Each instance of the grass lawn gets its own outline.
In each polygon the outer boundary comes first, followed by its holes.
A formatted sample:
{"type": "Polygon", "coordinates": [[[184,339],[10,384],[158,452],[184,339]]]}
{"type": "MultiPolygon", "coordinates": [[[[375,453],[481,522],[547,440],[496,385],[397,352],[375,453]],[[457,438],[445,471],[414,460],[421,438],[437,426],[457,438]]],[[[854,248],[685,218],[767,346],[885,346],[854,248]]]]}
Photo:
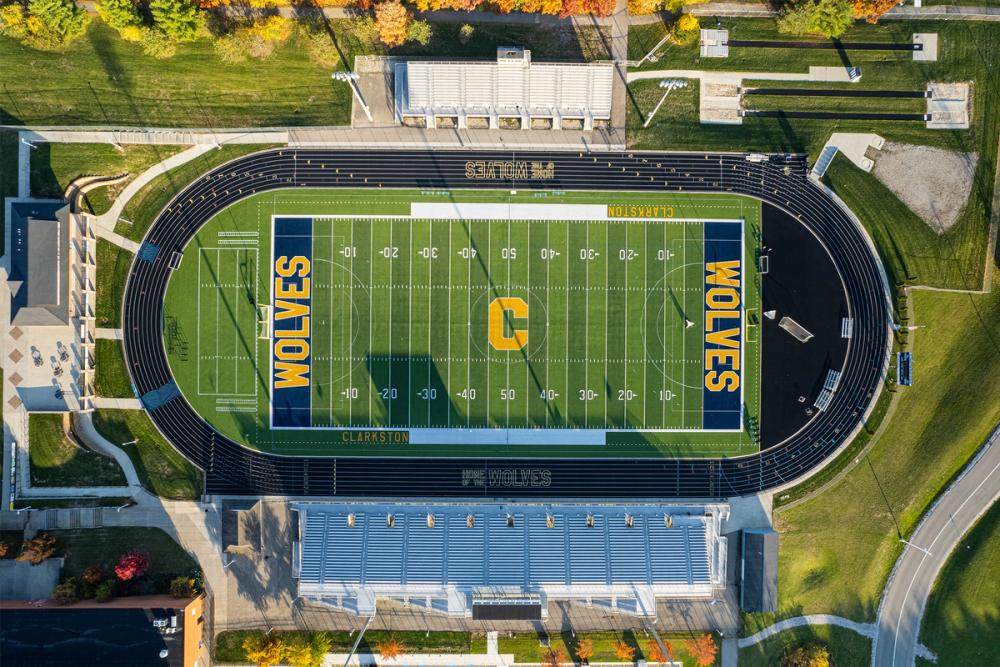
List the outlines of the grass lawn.
{"type": "Polygon", "coordinates": [[[921,624],[921,641],[939,657],[937,665],[952,665],[968,667],[995,665],[997,656],[996,641],[1000,634],[1000,503],[995,503],[973,528],[952,554],[939,576],[931,596],[921,624]]]}
{"type": "MultiPolygon", "coordinates": [[[[1000,71],[992,65],[1000,59],[1000,24],[985,22],[943,22],[887,21],[874,26],[858,23],[843,36],[844,41],[883,41],[910,43],[914,32],[938,32],[941,46],[938,63],[915,63],[907,52],[850,51],[850,63],[863,68],[863,78],[854,88],[923,90],[930,81],[975,81],[973,123],[969,131],[927,130],[922,123],[748,118],[742,126],[699,125],[697,108],[698,92],[697,81],[685,89],[672,91],[649,128],[642,128],[642,114],[651,111],[662,94],[656,79],[632,83],[627,104],[630,144],[637,148],[753,150],[808,153],[814,158],[832,131],[878,132],[888,140],[931,145],[964,152],[977,151],[982,155],[977,176],[976,197],[988,211],[1000,114],[1000,71]]],[[[698,43],[686,47],[670,46],[663,50],[657,63],[644,63],[643,69],[705,69],[709,70],[806,72],[809,66],[843,66],[837,50],[731,48],[729,59],[700,59],[698,43]]],[[[790,39],[776,32],[774,21],[767,19],[729,19],[724,20],[732,39],[790,39]]],[[[631,27],[629,35],[630,58],[637,60],[663,36],[665,28],[660,24],[631,27]]],[[[862,100],[828,100],[823,103],[831,108],[860,108],[869,103],[862,100]]],[[[815,103],[794,98],[769,98],[783,103],[787,109],[808,109],[815,103]]],[[[750,97],[751,104],[762,105],[765,98],[750,97]]],[[[893,100],[893,108],[912,105],[893,100]]]]}
{"type": "MultiPolygon", "coordinates": [[[[138,145],[126,145],[121,152],[109,144],[64,144],[38,143],[31,154],[31,191],[33,196],[44,197],[61,197],[70,183],[80,176],[111,176],[128,172],[131,180],[151,166],[184,149],[184,146],[138,145]]],[[[117,195],[127,185],[128,180],[114,186],[98,188],[85,195],[84,201],[89,211],[98,214],[106,212],[117,195]]]]}
{"type": "Polygon", "coordinates": [[[30,473],[32,486],[49,487],[63,487],[114,486],[126,484],[125,476],[115,460],[82,449],[65,437],[63,430],[63,414],[37,414],[29,415],[29,453],[31,468],[30,473]]]}
{"type": "Polygon", "coordinates": [[[750,634],[779,618],[806,613],[833,613],[861,621],[873,621],[879,596],[890,568],[900,551],[896,527],[907,536],[931,502],[962,467],[1000,418],[1000,346],[1000,289],[986,295],[913,290],[911,314],[912,322],[921,327],[911,338],[915,363],[914,386],[902,389],[894,414],[884,433],[864,461],[817,498],[775,514],[781,537],[779,565],[780,610],[774,615],[747,615],[743,634],[750,634]]]}
{"type": "Polygon", "coordinates": [[[97,241],[96,318],[98,327],[117,328],[121,327],[121,312],[123,293],[134,255],[130,252],[100,237],[97,241]]]}
{"type": "Polygon", "coordinates": [[[94,412],[93,418],[95,426],[100,433],[113,444],[121,446],[129,456],[144,487],[161,497],[179,500],[195,500],[202,494],[204,485],[203,473],[180,454],[166,441],[143,411],[101,409],[94,412]],[[122,446],[122,442],[138,441],[134,444],[122,446]]]}
{"type": "Polygon", "coordinates": [[[891,281],[897,285],[914,284],[962,289],[979,289],[982,283],[987,237],[985,224],[986,216],[975,210],[965,210],[951,229],[939,235],[915,214],[876,178],[862,171],[842,155],[837,155],[823,181],[843,199],[865,225],[879,250],[891,281]]]}
{"type": "Polygon", "coordinates": [[[153,582],[157,591],[165,591],[172,577],[189,573],[197,569],[197,565],[190,555],[165,532],[158,528],[129,527],[125,528],[96,528],[81,530],[66,530],[48,531],[57,538],[57,556],[65,559],[63,566],[63,576],[79,576],[89,565],[102,564],[109,568],[114,566],[122,555],[133,550],[140,551],[148,557],[150,565],[145,578],[153,582]]]}
{"type": "MultiPolygon", "coordinates": [[[[156,217],[177,193],[207,171],[236,158],[274,146],[250,144],[252,145],[229,145],[208,152],[154,179],[133,196],[125,206],[122,217],[130,220],[132,224],[119,221],[116,227],[116,232],[137,242],[141,242],[146,232],[156,217]]],[[[126,276],[131,258],[127,254],[125,260],[120,258],[116,259],[116,275],[126,276]],[[126,265],[123,270],[118,264],[126,260],[126,265]]],[[[124,285],[123,279],[114,303],[118,313],[112,321],[120,321],[120,303],[124,285]]],[[[109,317],[113,315],[113,311],[107,310],[109,317]]],[[[115,298],[109,291],[108,298],[115,298]]],[[[100,255],[97,262],[100,268],[100,255]]]]}
{"type": "MultiPolygon", "coordinates": [[[[18,158],[18,136],[16,132],[8,131],[0,131],[0,229],[5,229],[5,208],[2,204],[4,197],[17,197],[18,176],[17,172],[18,158]]],[[[4,255],[5,234],[0,234],[0,256],[4,255]]]]}
{"type": "MultiPolygon", "coordinates": [[[[486,653],[486,639],[484,635],[461,632],[431,632],[428,636],[423,632],[394,632],[394,636],[403,642],[407,653],[486,653]]],[[[644,651],[650,639],[643,635],[628,631],[623,633],[578,633],[575,638],[570,632],[549,635],[552,649],[566,651],[567,659],[574,660],[573,648],[584,638],[592,639],[594,652],[591,662],[618,661],[614,652],[614,645],[620,638],[635,649],[635,659],[644,659],[644,651]]],[[[515,662],[540,662],[547,650],[539,644],[538,634],[520,633],[509,638],[501,634],[499,641],[499,653],[514,655],[515,662]]],[[[246,657],[241,644],[247,636],[261,631],[225,631],[216,636],[214,659],[219,662],[246,662],[246,657]]],[[[696,664],[686,649],[683,642],[695,635],[669,635],[662,638],[672,645],[674,659],[688,667],[696,664]]],[[[359,653],[378,653],[377,645],[389,635],[385,630],[373,630],[366,633],[358,649],[359,653]]],[[[329,632],[333,652],[348,651],[356,638],[345,632],[329,632]]],[[[272,632],[288,640],[295,636],[309,636],[308,632],[272,632]]]]}
{"type": "Polygon", "coordinates": [[[819,644],[827,646],[830,652],[830,663],[836,667],[866,667],[870,666],[871,641],[865,637],[843,628],[825,625],[796,628],[782,632],[762,642],[739,651],[739,664],[744,667],[770,667],[776,665],[785,651],[811,644],[819,644]]]}
{"type": "MultiPolygon", "coordinates": [[[[19,66],[0,68],[0,124],[78,125],[94,124],[173,127],[255,127],[321,125],[346,125],[349,121],[351,93],[347,85],[330,81],[330,69],[315,65],[295,36],[266,60],[252,60],[236,65],[222,63],[209,40],[202,39],[179,46],[176,57],[160,61],[144,55],[138,45],[122,41],[115,32],[95,18],[85,36],[60,53],[38,52],[8,38],[0,38],[0,62],[17,62],[19,66]],[[66,81],[79,81],[81,85],[67,86],[66,81]]],[[[392,54],[495,58],[496,46],[513,43],[532,49],[537,57],[571,59],[607,57],[605,43],[594,28],[489,25],[479,26],[465,44],[458,37],[459,24],[434,26],[435,34],[427,46],[415,44],[393,50],[392,54]]],[[[356,55],[382,50],[356,41],[352,21],[336,20],[328,25],[346,63],[352,64],[356,55]]]]}
{"type": "Polygon", "coordinates": [[[95,348],[96,366],[95,386],[97,395],[103,397],[130,398],[134,397],[130,380],[125,365],[121,343],[117,340],[97,339],[95,348]]]}

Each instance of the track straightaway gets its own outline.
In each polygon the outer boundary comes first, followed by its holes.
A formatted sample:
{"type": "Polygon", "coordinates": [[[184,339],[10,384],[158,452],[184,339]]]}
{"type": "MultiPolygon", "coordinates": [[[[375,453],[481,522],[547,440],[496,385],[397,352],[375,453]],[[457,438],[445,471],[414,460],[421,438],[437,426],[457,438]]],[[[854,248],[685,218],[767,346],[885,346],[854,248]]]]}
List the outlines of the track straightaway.
{"type": "Polygon", "coordinates": [[[854,432],[878,391],[885,369],[890,321],[881,267],[865,235],[848,214],[808,179],[804,156],[771,156],[767,162],[750,163],[741,154],[496,152],[446,151],[343,151],[328,149],[276,149],[239,158],[200,177],[174,198],[152,225],[143,245],[158,248],[154,261],[135,259],[124,294],[123,333],[127,364],[139,396],[162,388],[173,380],[162,340],[163,302],[170,273],[168,262],[173,252],[180,252],[203,224],[222,209],[257,192],[300,187],[403,188],[504,188],[526,190],[724,192],[749,195],[778,207],[806,226],[825,244],[844,280],[855,329],[834,401],[794,435],[761,453],[728,459],[526,459],[488,458],[432,459],[411,457],[289,457],[252,451],[216,432],[178,395],[149,410],[154,423],[181,453],[206,470],[206,493],[310,496],[429,497],[720,498],[749,494],[788,483],[821,463],[854,432]],[[469,180],[466,164],[477,161],[518,161],[552,163],[554,178],[532,180],[469,180]]]}

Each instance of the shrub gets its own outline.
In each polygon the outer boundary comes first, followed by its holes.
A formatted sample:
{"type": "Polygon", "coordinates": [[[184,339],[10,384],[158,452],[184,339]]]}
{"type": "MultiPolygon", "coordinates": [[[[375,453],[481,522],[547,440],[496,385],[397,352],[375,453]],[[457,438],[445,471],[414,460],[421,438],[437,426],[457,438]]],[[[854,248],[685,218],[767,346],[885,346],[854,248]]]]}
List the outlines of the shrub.
{"type": "Polygon", "coordinates": [[[678,45],[685,46],[693,43],[698,39],[700,31],[700,25],[699,20],[696,16],[689,14],[682,14],[674,24],[671,30],[671,41],[678,45]]]}
{"type": "Polygon", "coordinates": [[[396,638],[394,634],[390,634],[386,639],[376,643],[375,647],[380,657],[385,660],[392,659],[397,657],[405,653],[407,649],[404,643],[400,640],[396,638]]]}
{"type": "Polygon", "coordinates": [[[280,16],[271,16],[264,19],[240,26],[231,32],[217,39],[215,43],[216,50],[222,60],[231,63],[243,62],[249,58],[264,59],[272,55],[277,47],[290,37],[293,24],[291,20],[280,16]]]}
{"type": "Polygon", "coordinates": [[[176,53],[177,43],[162,31],[156,28],[144,27],[139,29],[139,36],[137,40],[144,53],[148,56],[159,59],[163,59],[173,57],[176,53]]]}
{"type": "Polygon", "coordinates": [[[468,24],[463,24],[459,30],[459,41],[463,44],[467,44],[472,38],[476,29],[472,25],[468,24]]]}
{"type": "Polygon", "coordinates": [[[17,558],[17,560],[30,562],[33,566],[39,564],[54,554],[56,550],[56,538],[48,533],[38,533],[35,537],[23,543],[21,551],[17,558]]]}
{"type": "Polygon", "coordinates": [[[320,22],[300,22],[300,33],[299,40],[312,62],[319,66],[330,69],[335,69],[340,62],[341,54],[331,35],[327,32],[324,25],[320,22]]]}
{"type": "Polygon", "coordinates": [[[378,40],[378,30],[376,26],[375,19],[369,15],[363,15],[353,21],[352,32],[357,40],[366,48],[371,48],[378,40]]]}
{"type": "Polygon", "coordinates": [[[195,584],[195,580],[189,577],[182,576],[174,578],[170,583],[169,590],[170,595],[175,598],[182,599],[192,598],[197,595],[197,589],[195,584]]]}
{"type": "Polygon", "coordinates": [[[60,605],[70,604],[78,601],[78,585],[75,577],[70,577],[65,579],[54,588],[53,593],[53,599],[60,605]]]}
{"type": "Polygon", "coordinates": [[[829,651],[826,646],[819,644],[810,644],[810,645],[795,647],[790,647],[783,653],[779,662],[780,667],[829,667],[830,663],[829,651]]]}
{"type": "Polygon", "coordinates": [[[104,577],[103,568],[99,565],[94,564],[86,568],[81,575],[81,579],[83,583],[96,585],[102,581],[104,577]]]}
{"type": "Polygon", "coordinates": [[[197,7],[188,0],[150,0],[149,9],[157,28],[171,39],[180,42],[194,40],[201,25],[201,16],[197,7]]]}
{"type": "Polygon", "coordinates": [[[114,596],[115,588],[115,582],[111,579],[104,581],[97,586],[95,594],[95,601],[101,603],[109,601],[114,596]]]}
{"type": "Polygon", "coordinates": [[[108,25],[117,31],[124,40],[135,42],[140,40],[141,34],[142,20],[137,5],[134,0],[99,0],[96,6],[97,12],[101,19],[108,25]]]}
{"type": "Polygon", "coordinates": [[[565,651],[561,648],[549,648],[542,658],[541,663],[542,667],[559,667],[562,663],[566,662],[567,658],[565,651]]]}
{"type": "Polygon", "coordinates": [[[615,645],[615,654],[618,659],[623,662],[633,662],[635,651],[633,647],[621,640],[618,640],[615,645]]]}
{"type": "Polygon", "coordinates": [[[407,32],[407,41],[415,42],[425,46],[430,42],[432,35],[432,29],[430,25],[427,21],[419,20],[413,20],[409,25],[407,32]]]}
{"type": "Polygon", "coordinates": [[[391,47],[400,46],[406,42],[408,34],[408,29],[412,16],[399,0],[387,0],[375,6],[375,27],[379,40],[385,45],[391,47]]]}
{"type": "Polygon", "coordinates": [[[0,542],[0,559],[7,557],[9,547],[6,542],[0,542]]]}
{"type": "Polygon", "coordinates": [[[656,663],[658,665],[670,663],[670,658],[669,653],[673,653],[673,649],[669,642],[664,642],[664,646],[666,647],[666,651],[661,647],[660,643],[655,638],[651,638],[647,641],[646,648],[646,658],[648,662],[656,663]]]}
{"type": "Polygon", "coordinates": [[[114,568],[117,578],[122,581],[130,581],[141,577],[145,574],[149,567],[149,559],[143,554],[136,551],[132,551],[122,556],[118,564],[114,568]]]}
{"type": "Polygon", "coordinates": [[[787,5],[778,18],[778,28],[780,32],[794,34],[818,33],[830,38],[837,38],[850,27],[853,22],[853,9],[849,0],[802,0],[794,4],[787,5]]]}
{"type": "Polygon", "coordinates": [[[587,663],[594,653],[593,642],[590,638],[587,638],[580,640],[576,647],[575,652],[578,659],[583,663],[587,663]]]}
{"type": "Polygon", "coordinates": [[[627,8],[630,15],[648,15],[656,12],[662,7],[662,0],[628,0],[627,8]]]}
{"type": "Polygon", "coordinates": [[[259,667],[270,667],[280,662],[285,651],[285,644],[278,635],[270,635],[253,634],[246,637],[243,642],[243,648],[247,656],[247,660],[259,667]]]}
{"type": "Polygon", "coordinates": [[[0,33],[23,42],[27,45],[40,50],[59,50],[85,33],[90,17],[71,0],[29,0],[27,8],[17,2],[0,7],[0,33]]]}

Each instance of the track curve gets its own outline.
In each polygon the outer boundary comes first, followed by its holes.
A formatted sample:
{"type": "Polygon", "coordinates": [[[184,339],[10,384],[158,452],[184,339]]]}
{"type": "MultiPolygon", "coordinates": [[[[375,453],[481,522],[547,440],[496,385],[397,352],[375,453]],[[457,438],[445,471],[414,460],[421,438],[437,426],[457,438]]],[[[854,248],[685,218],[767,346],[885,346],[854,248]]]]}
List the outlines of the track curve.
{"type": "Polygon", "coordinates": [[[885,365],[889,330],[888,307],[880,264],[865,236],[846,212],[806,177],[806,164],[802,156],[772,156],[768,162],[750,163],[740,154],[627,153],[607,154],[536,152],[400,151],[342,151],[326,149],[278,149],[242,157],[208,172],[179,193],[154,221],[130,271],[123,303],[123,334],[127,365],[135,386],[156,426],[181,453],[205,470],[207,494],[326,496],[432,497],[718,498],[749,494],[785,484],[818,465],[856,429],[879,388],[885,365]],[[726,459],[585,459],[533,460],[488,458],[434,459],[378,457],[286,457],[249,450],[214,431],[171,386],[173,381],[163,344],[163,306],[173,253],[180,253],[202,224],[224,208],[257,192],[302,187],[468,188],[475,187],[559,190],[726,192],[749,195],[779,207],[808,227],[827,247],[844,280],[854,327],[847,359],[831,405],[790,438],[758,454],[726,459]],[[553,162],[555,178],[544,180],[466,180],[466,163],[471,160],[517,160],[553,162]]]}

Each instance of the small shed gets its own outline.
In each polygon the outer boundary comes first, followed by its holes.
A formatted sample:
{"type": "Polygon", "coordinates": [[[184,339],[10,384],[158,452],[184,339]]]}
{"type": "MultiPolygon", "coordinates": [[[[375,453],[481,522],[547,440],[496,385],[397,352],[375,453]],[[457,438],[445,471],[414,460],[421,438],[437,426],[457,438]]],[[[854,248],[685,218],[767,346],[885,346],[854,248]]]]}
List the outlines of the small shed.
{"type": "Polygon", "coordinates": [[[741,609],[748,612],[771,612],[776,610],[777,602],[778,533],[769,527],[768,529],[747,529],[743,531],[741,543],[741,569],[740,602],[741,609]]]}

